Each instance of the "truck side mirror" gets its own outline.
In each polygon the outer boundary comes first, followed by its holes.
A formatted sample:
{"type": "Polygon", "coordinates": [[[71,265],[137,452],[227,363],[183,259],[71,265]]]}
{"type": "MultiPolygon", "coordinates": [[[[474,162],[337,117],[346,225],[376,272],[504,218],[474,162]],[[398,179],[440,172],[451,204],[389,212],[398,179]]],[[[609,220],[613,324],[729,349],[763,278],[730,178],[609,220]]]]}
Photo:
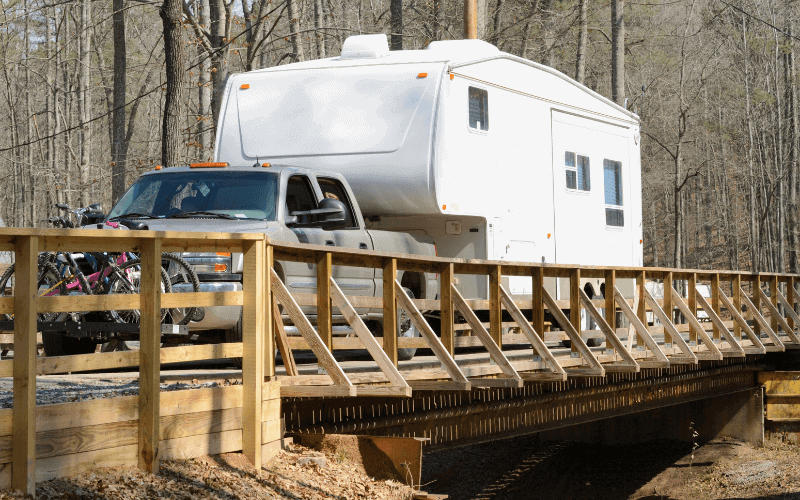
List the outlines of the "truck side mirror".
{"type": "Polygon", "coordinates": [[[347,226],[347,220],[346,213],[347,209],[342,201],[329,198],[325,198],[320,202],[319,207],[320,211],[326,211],[320,218],[319,225],[322,229],[329,230],[333,230],[343,228],[347,226]]]}

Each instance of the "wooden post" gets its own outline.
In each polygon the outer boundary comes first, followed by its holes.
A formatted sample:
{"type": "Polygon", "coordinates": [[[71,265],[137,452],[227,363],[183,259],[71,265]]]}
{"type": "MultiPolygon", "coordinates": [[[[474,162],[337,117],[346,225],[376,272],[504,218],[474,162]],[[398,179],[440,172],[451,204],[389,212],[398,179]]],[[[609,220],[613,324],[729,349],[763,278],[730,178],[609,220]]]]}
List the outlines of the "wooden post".
{"type": "Polygon", "coordinates": [[[396,259],[388,259],[384,262],[383,271],[383,346],[384,350],[394,365],[398,366],[397,331],[398,327],[397,322],[397,308],[395,287],[394,283],[397,276],[397,263],[396,259]]]}
{"type": "MultiPolygon", "coordinates": [[[[786,293],[786,297],[787,301],[794,312],[795,296],[795,287],[794,289],[795,282],[795,277],[789,277],[787,283],[786,293]]],[[[794,319],[790,316],[786,319],[790,327],[795,328],[794,319]]]]}
{"type": "Polygon", "coordinates": [[[242,331],[243,351],[242,378],[243,382],[242,395],[242,445],[243,453],[257,470],[261,468],[261,456],[262,392],[264,377],[264,359],[267,354],[274,359],[274,351],[265,354],[264,329],[265,309],[264,304],[265,258],[265,241],[246,241],[243,246],[243,316],[242,331]]]}
{"type": "MultiPolygon", "coordinates": [[[[278,310],[277,307],[273,309],[272,292],[270,272],[274,264],[273,255],[273,246],[268,242],[264,243],[265,248],[263,270],[262,274],[263,278],[263,304],[262,308],[264,312],[263,322],[264,328],[264,376],[270,380],[275,377],[276,364],[275,366],[276,333],[274,329],[274,320],[283,321],[279,314],[276,319],[273,316],[273,310],[278,310]]],[[[284,365],[291,362],[287,360],[284,360],[284,365]]]]}
{"type": "MultiPolygon", "coordinates": [[[[719,291],[720,281],[719,273],[712,274],[711,285],[711,307],[716,315],[719,316],[721,312],[719,291]]],[[[713,329],[713,339],[721,341],[721,335],[722,333],[715,323],[713,329]]]]}
{"type": "MultiPolygon", "coordinates": [[[[664,275],[663,282],[663,309],[670,321],[673,321],[673,316],[674,306],[671,293],[674,279],[672,272],[669,272],[664,275]]],[[[673,343],[674,339],[667,333],[667,329],[665,327],[665,344],[669,337],[669,343],[673,343]]]]}
{"type": "MultiPolygon", "coordinates": [[[[738,314],[742,314],[741,287],[741,275],[735,274],[731,281],[733,304],[738,314]]],[[[739,342],[742,338],[742,329],[738,322],[734,322],[734,335],[739,342]]]]}
{"type": "Polygon", "coordinates": [[[35,495],[36,463],[35,455],[36,411],[36,389],[37,321],[36,306],[38,250],[39,239],[35,236],[18,236],[15,249],[14,330],[12,452],[12,488],[22,491],[29,495],[35,495]]]}
{"type": "MultiPolygon", "coordinates": [[[[646,313],[646,300],[644,300],[645,294],[646,275],[644,270],[642,270],[637,272],[636,277],[636,286],[638,289],[639,300],[638,305],[637,316],[646,329],[648,324],[646,313]]],[[[646,346],[645,340],[642,336],[637,333],[637,346],[646,346]]]]}
{"type": "Polygon", "coordinates": [[[532,325],[534,329],[543,340],[544,338],[544,300],[543,296],[544,284],[544,275],[543,268],[539,267],[534,267],[532,270],[532,325]]]}
{"type": "MultiPolygon", "coordinates": [[[[616,306],[614,292],[616,285],[616,275],[615,270],[611,269],[604,270],[604,289],[605,311],[605,319],[612,331],[615,337],[617,337],[616,312],[616,306]]],[[[605,352],[613,351],[613,342],[606,342],[607,347],[605,352]]]]}
{"type": "Polygon", "coordinates": [[[452,298],[452,285],[454,276],[454,265],[451,263],[445,265],[440,275],[440,287],[441,339],[442,343],[451,356],[454,355],[454,314],[452,298]]]}
{"type": "MultiPolygon", "coordinates": [[[[569,271],[570,289],[569,299],[570,303],[570,322],[575,329],[580,334],[582,334],[581,325],[581,313],[580,290],[580,268],[575,268],[569,271]]],[[[578,348],[573,341],[571,348],[572,353],[578,352],[578,348]]]]}
{"type": "MultiPolygon", "coordinates": [[[[697,277],[696,273],[690,273],[688,279],[688,292],[687,296],[688,300],[687,306],[692,316],[696,318],[697,306],[696,293],[697,277]]],[[[694,342],[696,346],[698,343],[697,333],[691,328],[689,333],[690,342],[694,342]]]]}
{"type": "Polygon", "coordinates": [[[490,301],[490,332],[491,336],[499,347],[502,347],[502,317],[501,296],[500,291],[502,274],[500,264],[492,267],[489,275],[490,301]]]}
{"type": "Polygon", "coordinates": [[[141,241],[140,321],[139,388],[138,464],[140,468],[154,474],[159,472],[160,417],[160,356],[161,334],[161,239],[146,238],[141,241]]]}
{"type": "Polygon", "coordinates": [[[332,273],[332,255],[328,252],[317,254],[317,321],[319,336],[330,352],[333,352],[332,343],[331,295],[330,288],[330,280],[332,273]]]}
{"type": "MultiPolygon", "coordinates": [[[[752,302],[757,313],[761,315],[760,295],[758,292],[761,286],[761,282],[760,275],[754,274],[751,281],[751,294],[752,302]]],[[[761,330],[761,326],[759,322],[755,321],[752,328],[753,332],[760,338],[761,330]]],[[[750,311],[747,319],[754,319],[755,316],[750,311]]],[[[773,328],[773,332],[777,332],[773,328]]]]}
{"type": "MultiPolygon", "coordinates": [[[[772,304],[776,309],[779,307],[778,304],[777,289],[778,291],[778,279],[777,275],[774,275],[769,278],[770,294],[770,300],[772,304]]],[[[778,318],[771,315],[771,327],[774,332],[778,333],[778,318]]]]}

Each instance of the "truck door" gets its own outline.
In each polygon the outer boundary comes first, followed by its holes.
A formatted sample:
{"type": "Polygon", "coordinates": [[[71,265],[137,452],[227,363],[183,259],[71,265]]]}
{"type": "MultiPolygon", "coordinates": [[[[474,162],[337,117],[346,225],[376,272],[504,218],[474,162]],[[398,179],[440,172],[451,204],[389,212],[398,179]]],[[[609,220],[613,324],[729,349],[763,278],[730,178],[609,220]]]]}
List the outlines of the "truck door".
{"type": "MultiPolygon", "coordinates": [[[[317,177],[317,181],[324,197],[336,199],[342,202],[347,210],[346,216],[347,224],[344,228],[327,232],[333,239],[335,246],[342,248],[361,250],[373,250],[370,237],[357,216],[353,203],[344,187],[338,179],[317,177]]],[[[335,266],[332,271],[334,278],[341,289],[347,295],[373,296],[375,291],[374,269],[370,268],[335,266]]],[[[356,309],[360,312],[366,312],[367,309],[362,310],[356,309]]]]}

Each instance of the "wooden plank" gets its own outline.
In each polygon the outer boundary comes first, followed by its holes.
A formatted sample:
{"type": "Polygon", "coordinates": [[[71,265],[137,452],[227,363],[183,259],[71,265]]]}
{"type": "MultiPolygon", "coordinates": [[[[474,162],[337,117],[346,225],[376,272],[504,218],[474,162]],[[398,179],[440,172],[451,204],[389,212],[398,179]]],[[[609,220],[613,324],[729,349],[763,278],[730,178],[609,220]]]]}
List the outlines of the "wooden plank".
{"type": "MultiPolygon", "coordinates": [[[[761,331],[760,331],[762,324],[757,318],[760,316],[764,319],[761,312],[760,298],[760,294],[755,291],[761,288],[761,282],[759,274],[755,274],[751,278],[752,296],[747,298],[752,300],[753,307],[749,312],[756,321],[751,329],[760,337],[761,331]]],[[[770,330],[774,332],[777,338],[777,332],[770,327],[770,330]]]]}
{"type": "Polygon", "coordinates": [[[262,400],[262,417],[265,421],[276,418],[280,418],[281,414],[280,384],[277,388],[278,390],[278,398],[276,399],[262,400]]]}
{"type": "MultiPolygon", "coordinates": [[[[640,319],[627,304],[618,288],[615,288],[614,293],[621,310],[623,312],[637,332],[637,339],[642,339],[642,344],[652,352],[657,362],[664,363],[670,363],[664,352],[660,348],[640,319]]],[[[639,302],[643,305],[645,301],[644,296],[646,290],[644,287],[639,302]]]]}
{"type": "Polygon", "coordinates": [[[160,439],[164,440],[195,436],[200,436],[230,430],[241,430],[243,426],[242,407],[226,409],[165,416],[161,416],[160,439]]]}
{"type": "Polygon", "coordinates": [[[405,386],[379,385],[356,385],[356,397],[412,397],[412,387],[407,385],[405,386]]]}
{"type": "Polygon", "coordinates": [[[195,389],[176,391],[166,391],[161,393],[161,416],[229,409],[243,406],[242,385],[233,385],[223,387],[195,389]]]}
{"type": "MultiPolygon", "coordinates": [[[[637,307],[634,309],[639,320],[644,325],[648,324],[646,313],[646,304],[643,298],[644,291],[646,288],[646,275],[645,271],[639,271],[636,275],[636,286],[638,293],[638,299],[637,307]]],[[[637,345],[642,345],[642,339],[637,334],[637,345]]]]}
{"type": "MultiPolygon", "coordinates": [[[[39,297],[36,302],[37,306],[36,308],[39,313],[90,311],[121,310],[129,310],[138,309],[141,301],[139,294],[104,294],[100,295],[79,295],[59,296],[39,297]]],[[[185,294],[173,294],[176,296],[185,294]]]]}
{"type": "Polygon", "coordinates": [[[330,351],[332,347],[332,331],[331,308],[331,301],[329,281],[332,275],[332,256],[330,252],[317,253],[317,322],[318,332],[321,339],[326,348],[330,351]]]}
{"type": "Polygon", "coordinates": [[[139,391],[138,466],[146,471],[154,474],[158,473],[160,467],[159,458],[160,390],[161,300],[161,241],[157,239],[141,241],[141,259],[142,265],[140,287],[141,306],[140,311],[139,391]]]}
{"type": "Polygon", "coordinates": [[[545,309],[542,291],[544,290],[544,275],[541,267],[535,267],[531,269],[532,281],[532,293],[531,297],[532,315],[532,328],[543,338],[545,329],[544,314],[545,309]]]}
{"type": "MultiPolygon", "coordinates": [[[[708,348],[710,357],[704,358],[698,353],[697,355],[698,359],[723,359],[723,355],[705,330],[692,312],[690,305],[683,302],[674,287],[670,287],[670,291],[673,295],[673,300],[677,303],[678,307],[687,319],[692,330],[696,334],[695,338],[699,337],[704,345],[708,348]]],[[[696,288],[694,294],[696,300],[696,288]]]]}
{"type": "MultiPolygon", "coordinates": [[[[697,293],[696,289],[697,281],[697,273],[689,273],[688,280],[687,302],[686,304],[687,308],[681,308],[684,315],[696,318],[696,312],[697,308],[696,303],[696,297],[697,293]]],[[[692,328],[689,329],[689,337],[690,343],[693,342],[697,345],[699,345],[698,338],[698,333],[692,328]]],[[[692,322],[687,319],[690,325],[692,322]]]]}
{"type": "Polygon", "coordinates": [[[15,322],[14,331],[13,400],[13,438],[12,487],[34,496],[37,468],[35,453],[36,411],[36,325],[37,283],[38,277],[37,266],[39,239],[35,235],[18,238],[15,247],[15,277],[14,316],[15,322]]]}
{"type": "Polygon", "coordinates": [[[378,366],[393,386],[402,387],[409,387],[391,360],[376,341],[372,334],[351,305],[333,278],[331,278],[330,288],[333,300],[337,305],[342,313],[378,366]]]}
{"type": "MultiPolygon", "coordinates": [[[[800,339],[795,332],[791,329],[770,299],[760,287],[758,291],[772,319],[772,321],[778,325],[790,339],[791,343],[800,344],[800,339]]],[[[777,296],[777,283],[775,287],[776,288],[775,292],[777,296]]],[[[773,330],[777,335],[777,330],[773,328],[773,330]]],[[[777,297],[773,298],[777,301],[777,297]]]]}
{"type": "MultiPolygon", "coordinates": [[[[663,310],[668,323],[674,328],[665,328],[665,343],[667,343],[667,338],[669,338],[670,344],[677,343],[683,343],[690,354],[691,352],[688,346],[679,334],[675,336],[674,319],[674,307],[671,293],[662,293],[663,296],[663,310]],[[676,339],[672,339],[677,336],[680,340],[676,339]]],[[[668,273],[663,277],[662,288],[662,292],[666,289],[667,286],[672,287],[674,286],[674,278],[672,273],[668,273]]],[[[656,310],[652,306],[651,301],[654,299],[648,291],[645,295],[645,300],[651,307],[651,309],[656,310]]],[[[666,325],[664,319],[660,318],[662,323],[666,325]]],[[[686,352],[682,348],[681,350],[686,354],[686,352]]],[[[694,353],[690,356],[694,358],[694,353]]]]}
{"type": "MultiPolygon", "coordinates": [[[[273,309],[273,321],[276,339],[281,355],[287,375],[293,376],[298,374],[297,367],[283,323],[277,300],[273,294],[271,301],[273,309]]],[[[302,339],[304,343],[306,339],[302,339]]],[[[306,343],[306,347],[309,345],[306,343]]]]}
{"type": "MultiPolygon", "coordinates": [[[[794,308],[795,300],[795,277],[790,277],[787,282],[786,297],[784,300],[784,307],[788,307],[793,313],[795,312],[794,308]],[[786,304],[790,304],[787,306],[786,304]]],[[[790,315],[787,321],[790,327],[794,328],[796,326],[800,327],[800,323],[795,313],[795,317],[790,315]]]]}
{"type": "Polygon", "coordinates": [[[75,475],[90,469],[101,467],[131,467],[137,465],[137,444],[97,450],[61,456],[57,456],[40,460],[37,464],[36,481],[44,481],[57,478],[75,475]]]}
{"type": "Polygon", "coordinates": [[[243,348],[242,343],[224,343],[222,344],[214,344],[172,347],[161,348],[161,353],[160,360],[162,364],[201,360],[242,358],[243,348]]]}
{"type": "MultiPolygon", "coordinates": [[[[577,332],[581,332],[581,304],[579,295],[580,285],[580,268],[575,268],[570,271],[569,282],[570,291],[569,302],[570,315],[569,319],[573,327],[577,332]]],[[[578,347],[574,342],[571,346],[571,352],[578,352],[578,347]]]]}
{"type": "MultiPolygon", "coordinates": [[[[727,341],[731,347],[730,351],[736,352],[735,356],[745,356],[745,353],[743,349],[727,328],[719,317],[717,312],[699,292],[697,298],[699,304],[706,312],[711,320],[712,324],[716,326],[717,330],[727,341]]],[[[719,301],[719,287],[717,284],[716,289],[717,291],[716,296],[719,301]]]]}
{"type": "MultiPolygon", "coordinates": [[[[738,315],[741,315],[742,310],[741,293],[741,276],[737,275],[732,277],[731,283],[733,302],[733,309],[735,309],[738,315]]],[[[742,330],[741,323],[734,321],[734,336],[740,339],[742,338],[742,330]]],[[[729,312],[731,309],[729,306],[728,308],[729,312]]],[[[751,329],[749,333],[753,333],[751,329]]]]}
{"type": "Polygon", "coordinates": [[[520,388],[524,386],[524,381],[521,377],[517,380],[512,378],[473,378],[475,377],[469,379],[473,388],[520,388]]]}
{"type": "MultiPolygon", "coordinates": [[[[671,316],[661,309],[652,295],[645,288],[644,293],[644,299],[649,304],[655,315],[663,323],[665,335],[668,333],[674,344],[678,346],[684,358],[688,358],[685,362],[697,363],[697,357],[686,343],[672,321],[671,316]]],[[[664,280],[665,287],[667,283],[672,289],[672,280],[664,280]]],[[[675,357],[670,357],[670,363],[676,362],[675,357]]],[[[672,296],[668,292],[665,296],[672,296]]],[[[673,302],[670,299],[670,304],[673,302]]]]}
{"type": "Polygon", "coordinates": [[[462,372],[452,357],[442,344],[440,340],[432,330],[429,325],[420,312],[406,294],[399,282],[395,279],[395,293],[400,306],[404,309],[421,334],[426,340],[434,353],[451,378],[456,381],[468,383],[466,376],[462,372]]]}
{"type": "MultiPolygon", "coordinates": [[[[215,433],[209,433],[200,440],[195,436],[165,440],[160,443],[161,451],[164,460],[182,460],[194,458],[201,456],[242,451],[243,433],[241,429],[237,429],[215,433]]],[[[261,452],[261,448],[259,445],[259,456],[261,452]]]]}
{"type": "Polygon", "coordinates": [[[597,369],[602,370],[602,366],[595,356],[589,349],[584,341],[563,312],[555,304],[554,300],[546,289],[542,289],[542,293],[544,301],[549,310],[561,327],[568,335],[573,345],[578,345],[578,351],[585,362],[593,369],[597,369]]]}
{"type": "MultiPolygon", "coordinates": [[[[779,346],[785,350],[785,346],[776,333],[772,329],[755,304],[745,292],[744,289],[740,289],[740,295],[742,302],[745,306],[750,316],[756,319],[752,329],[756,337],[760,339],[760,329],[756,329],[757,326],[762,327],[775,346],[779,346]]],[[[759,295],[757,292],[755,295],[759,295]]]]}
{"type": "Polygon", "coordinates": [[[181,293],[170,293],[162,295],[162,308],[191,307],[239,306],[243,304],[243,291],[230,291],[228,292],[203,292],[181,293]]]}
{"type": "Polygon", "coordinates": [[[271,442],[277,439],[283,438],[285,431],[284,422],[283,417],[262,422],[262,432],[263,440],[262,444],[271,442]]]}
{"type": "MultiPolygon", "coordinates": [[[[720,299],[723,305],[728,311],[734,319],[734,324],[738,326],[740,331],[744,331],[747,336],[750,340],[754,347],[762,353],[765,352],[765,347],[759,338],[755,334],[740,313],[740,309],[735,306],[720,287],[719,292],[720,299]]],[[[741,302],[741,288],[739,288],[739,297],[741,302]]]]}
{"type": "Polygon", "coordinates": [[[410,380],[409,383],[414,391],[470,391],[472,386],[468,380],[467,382],[448,380],[444,381],[426,380],[410,380]]]}
{"type": "Polygon", "coordinates": [[[452,264],[446,264],[440,275],[440,304],[441,309],[440,318],[441,329],[440,333],[441,341],[445,348],[451,356],[455,354],[454,336],[455,338],[454,323],[454,312],[452,300],[452,288],[454,276],[454,269],[452,264]]]}
{"type": "MultiPolygon", "coordinates": [[[[639,372],[639,366],[636,361],[626,349],[617,336],[615,332],[596,308],[584,290],[579,288],[580,298],[588,314],[593,318],[600,328],[606,338],[607,346],[610,345],[622,359],[620,363],[615,363],[619,366],[625,366],[630,367],[631,372],[639,372]]],[[[608,369],[608,365],[604,365],[604,369],[608,369]]]]}
{"type": "Polygon", "coordinates": [[[281,385],[281,398],[296,397],[347,397],[356,396],[356,386],[352,385],[342,385],[338,386],[332,385],[315,386],[305,385],[281,385]]]}
{"type": "MultiPolygon", "coordinates": [[[[632,304],[630,304],[633,311],[638,310],[640,303],[644,301],[643,294],[643,287],[641,290],[637,279],[637,283],[634,289],[634,295],[632,304]]],[[[637,336],[635,327],[631,322],[627,329],[627,337],[626,348],[629,352],[633,350],[634,340],[637,336]]],[[[614,296],[615,304],[618,299],[616,289],[613,291],[608,291],[614,296]]]]}
{"type": "Polygon", "coordinates": [[[281,382],[276,380],[268,382],[265,382],[262,387],[262,401],[270,400],[275,399],[280,399],[280,390],[281,382]]]}
{"type": "MultiPolygon", "coordinates": [[[[615,271],[613,269],[604,271],[604,297],[605,319],[612,331],[616,332],[616,306],[613,291],[616,285],[616,276],[615,271]]],[[[619,350],[625,350],[624,346],[619,350]]]]}
{"type": "MultiPolygon", "coordinates": [[[[454,285],[451,285],[451,291],[453,303],[473,329],[473,333],[479,338],[488,352],[492,360],[494,360],[506,376],[521,383],[522,379],[503,353],[500,346],[496,343],[496,339],[481,325],[480,321],[475,314],[466,304],[463,298],[454,285]]],[[[498,287],[498,304],[502,291],[502,287],[498,287]]],[[[499,316],[503,313],[501,309],[499,316]]]]}
{"type": "MultiPolygon", "coordinates": [[[[243,387],[242,392],[242,425],[241,436],[243,453],[257,470],[261,468],[261,421],[262,385],[264,381],[265,317],[264,297],[265,259],[265,242],[245,242],[243,256],[243,283],[244,301],[242,313],[242,341],[243,345],[242,372],[243,387]]],[[[269,353],[270,357],[274,357],[274,351],[269,353]]]]}
{"type": "MultiPolygon", "coordinates": [[[[500,297],[500,291],[502,275],[502,270],[500,265],[492,266],[489,276],[490,325],[490,337],[498,348],[502,348],[502,311],[500,297]]],[[[470,308],[470,312],[474,315],[470,308]]]]}
{"type": "Polygon", "coordinates": [[[288,313],[294,323],[316,356],[320,365],[325,369],[336,385],[348,386],[352,385],[344,372],[333,356],[330,351],[292,297],[285,286],[281,281],[274,269],[270,270],[271,275],[273,292],[288,313]]]}
{"type": "MultiPolygon", "coordinates": [[[[777,311],[777,299],[778,285],[777,276],[771,276],[769,279],[770,295],[769,297],[761,296],[765,303],[768,303],[773,306],[774,310],[777,311]]],[[[784,318],[779,313],[773,314],[770,311],[771,317],[771,327],[777,334],[779,325],[779,318],[777,317],[784,318]]],[[[793,331],[792,329],[787,326],[784,330],[793,331]]],[[[783,324],[779,326],[783,328],[783,324]]]]}
{"type": "Polygon", "coordinates": [[[383,266],[383,276],[382,280],[383,290],[383,347],[393,364],[397,366],[398,362],[397,341],[397,333],[398,329],[397,318],[397,304],[394,283],[397,277],[397,259],[387,259],[383,266]]]}
{"type": "Polygon", "coordinates": [[[544,361],[551,372],[560,376],[562,380],[566,380],[566,375],[563,369],[547,347],[541,337],[527,321],[522,312],[514,303],[505,289],[501,287],[501,300],[506,309],[519,326],[521,330],[527,339],[532,345],[535,351],[544,361]]]}
{"type": "MultiPolygon", "coordinates": [[[[712,317],[713,331],[713,338],[716,340],[721,340],[722,330],[728,331],[724,326],[721,329],[718,323],[721,323],[721,319],[719,319],[719,314],[721,313],[720,306],[719,290],[720,282],[719,273],[712,274],[711,287],[711,296],[710,309],[714,311],[714,316],[717,320],[716,322],[712,317]]],[[[701,305],[707,303],[702,296],[702,294],[698,294],[702,300],[701,305]]],[[[708,309],[704,308],[708,314],[708,309]]],[[[735,338],[732,342],[736,342],[735,338]]]]}

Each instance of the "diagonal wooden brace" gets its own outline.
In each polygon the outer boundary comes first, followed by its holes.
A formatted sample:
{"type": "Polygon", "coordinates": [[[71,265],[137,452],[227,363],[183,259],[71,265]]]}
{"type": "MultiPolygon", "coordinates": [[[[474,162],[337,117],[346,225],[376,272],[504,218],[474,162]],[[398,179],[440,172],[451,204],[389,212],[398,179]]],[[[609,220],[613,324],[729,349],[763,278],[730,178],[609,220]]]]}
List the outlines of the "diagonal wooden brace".
{"type": "MultiPolygon", "coordinates": [[[[631,372],[640,372],[640,367],[636,361],[619,339],[616,334],[603,316],[597,309],[583,289],[578,288],[582,304],[589,314],[599,326],[601,330],[604,334],[609,345],[613,346],[614,350],[622,357],[622,363],[614,363],[615,366],[631,366],[631,372]]],[[[605,367],[608,368],[607,364],[605,367]]]]}
{"type": "Polygon", "coordinates": [[[761,341],[747,323],[735,306],[720,287],[719,290],[719,295],[724,307],[725,307],[742,330],[752,342],[754,347],[758,351],[755,353],[766,353],[765,347],[761,341]]]}
{"type": "MultiPolygon", "coordinates": [[[[623,313],[628,319],[640,337],[643,339],[646,346],[653,354],[656,362],[665,364],[666,368],[670,364],[669,360],[653,338],[646,326],[641,321],[628,304],[627,301],[616,286],[613,291],[617,304],[623,313]]],[[[642,361],[637,362],[641,365],[642,361]]]]}
{"type": "Polygon", "coordinates": [[[766,294],[759,286],[758,288],[758,292],[762,301],[766,307],[771,316],[776,319],[779,326],[794,344],[800,344],[800,339],[794,331],[788,324],[783,316],[782,316],[766,294]]]}
{"type": "Polygon", "coordinates": [[[712,322],[717,328],[728,342],[735,353],[738,353],[738,356],[745,356],[744,350],[736,340],[732,333],[727,328],[714,310],[702,295],[698,292],[696,296],[698,302],[708,315],[712,322]]]}
{"type": "MultiPolygon", "coordinates": [[[[590,350],[577,331],[552,297],[547,290],[542,288],[542,297],[549,311],[569,337],[572,343],[587,363],[589,367],[599,374],[592,376],[605,376],[605,371],[601,364],[590,350]]],[[[571,369],[568,374],[574,371],[571,369]]]]}
{"type": "Polygon", "coordinates": [[[408,388],[408,392],[407,396],[411,396],[411,390],[409,385],[405,380],[389,358],[381,346],[375,339],[369,330],[331,276],[330,281],[332,298],[334,302],[375,361],[381,370],[393,386],[408,388]]]}
{"type": "Polygon", "coordinates": [[[451,285],[452,300],[454,304],[464,317],[472,329],[474,333],[484,345],[490,356],[507,377],[518,381],[521,387],[523,381],[519,374],[513,367],[497,344],[472,310],[467,304],[454,285],[451,285]]]}
{"type": "Polygon", "coordinates": [[[277,274],[274,269],[270,269],[273,292],[283,306],[317,358],[319,363],[328,373],[335,385],[351,387],[351,395],[356,396],[355,388],[331,353],[325,345],[318,333],[311,324],[277,274]]]}
{"type": "Polygon", "coordinates": [[[789,303],[789,302],[780,291],[776,291],[777,296],[782,305],[786,309],[787,313],[797,325],[800,325],[800,316],[795,312],[793,307],[789,303]]]}
{"type": "MultiPolygon", "coordinates": [[[[662,309],[654,297],[645,288],[644,293],[644,298],[658,319],[659,319],[672,340],[679,348],[684,355],[679,358],[684,358],[691,364],[696,364],[698,360],[695,354],[690,348],[677,329],[667,313],[662,309]]],[[[670,357],[671,364],[677,362],[676,357],[670,357]]]]}
{"type": "Polygon", "coordinates": [[[740,288],[742,301],[746,307],[753,315],[755,319],[766,333],[775,346],[780,346],[785,348],[784,343],[779,339],[778,335],[774,332],[769,324],[758,309],[755,306],[743,288],[741,290],[740,288]]]}
{"type": "Polygon", "coordinates": [[[690,326],[695,332],[702,342],[708,349],[709,354],[701,353],[697,354],[698,359],[708,359],[719,360],[723,359],[723,354],[716,345],[692,312],[683,299],[673,286],[670,286],[670,293],[672,294],[673,302],[676,304],[688,321],[690,326]]]}
{"type": "Polygon", "coordinates": [[[557,374],[562,376],[561,380],[566,380],[567,374],[547,347],[542,339],[534,329],[532,325],[527,321],[522,312],[516,305],[511,297],[505,289],[501,286],[500,290],[501,294],[501,301],[503,305],[518,325],[526,337],[532,345],[536,353],[542,358],[553,374],[557,374]]]}
{"type": "Polygon", "coordinates": [[[420,312],[405,292],[399,282],[395,278],[395,293],[400,307],[405,310],[414,324],[426,340],[430,347],[441,363],[443,367],[454,381],[459,382],[464,384],[464,390],[470,390],[470,382],[458,366],[455,361],[438,338],[420,312]]]}

